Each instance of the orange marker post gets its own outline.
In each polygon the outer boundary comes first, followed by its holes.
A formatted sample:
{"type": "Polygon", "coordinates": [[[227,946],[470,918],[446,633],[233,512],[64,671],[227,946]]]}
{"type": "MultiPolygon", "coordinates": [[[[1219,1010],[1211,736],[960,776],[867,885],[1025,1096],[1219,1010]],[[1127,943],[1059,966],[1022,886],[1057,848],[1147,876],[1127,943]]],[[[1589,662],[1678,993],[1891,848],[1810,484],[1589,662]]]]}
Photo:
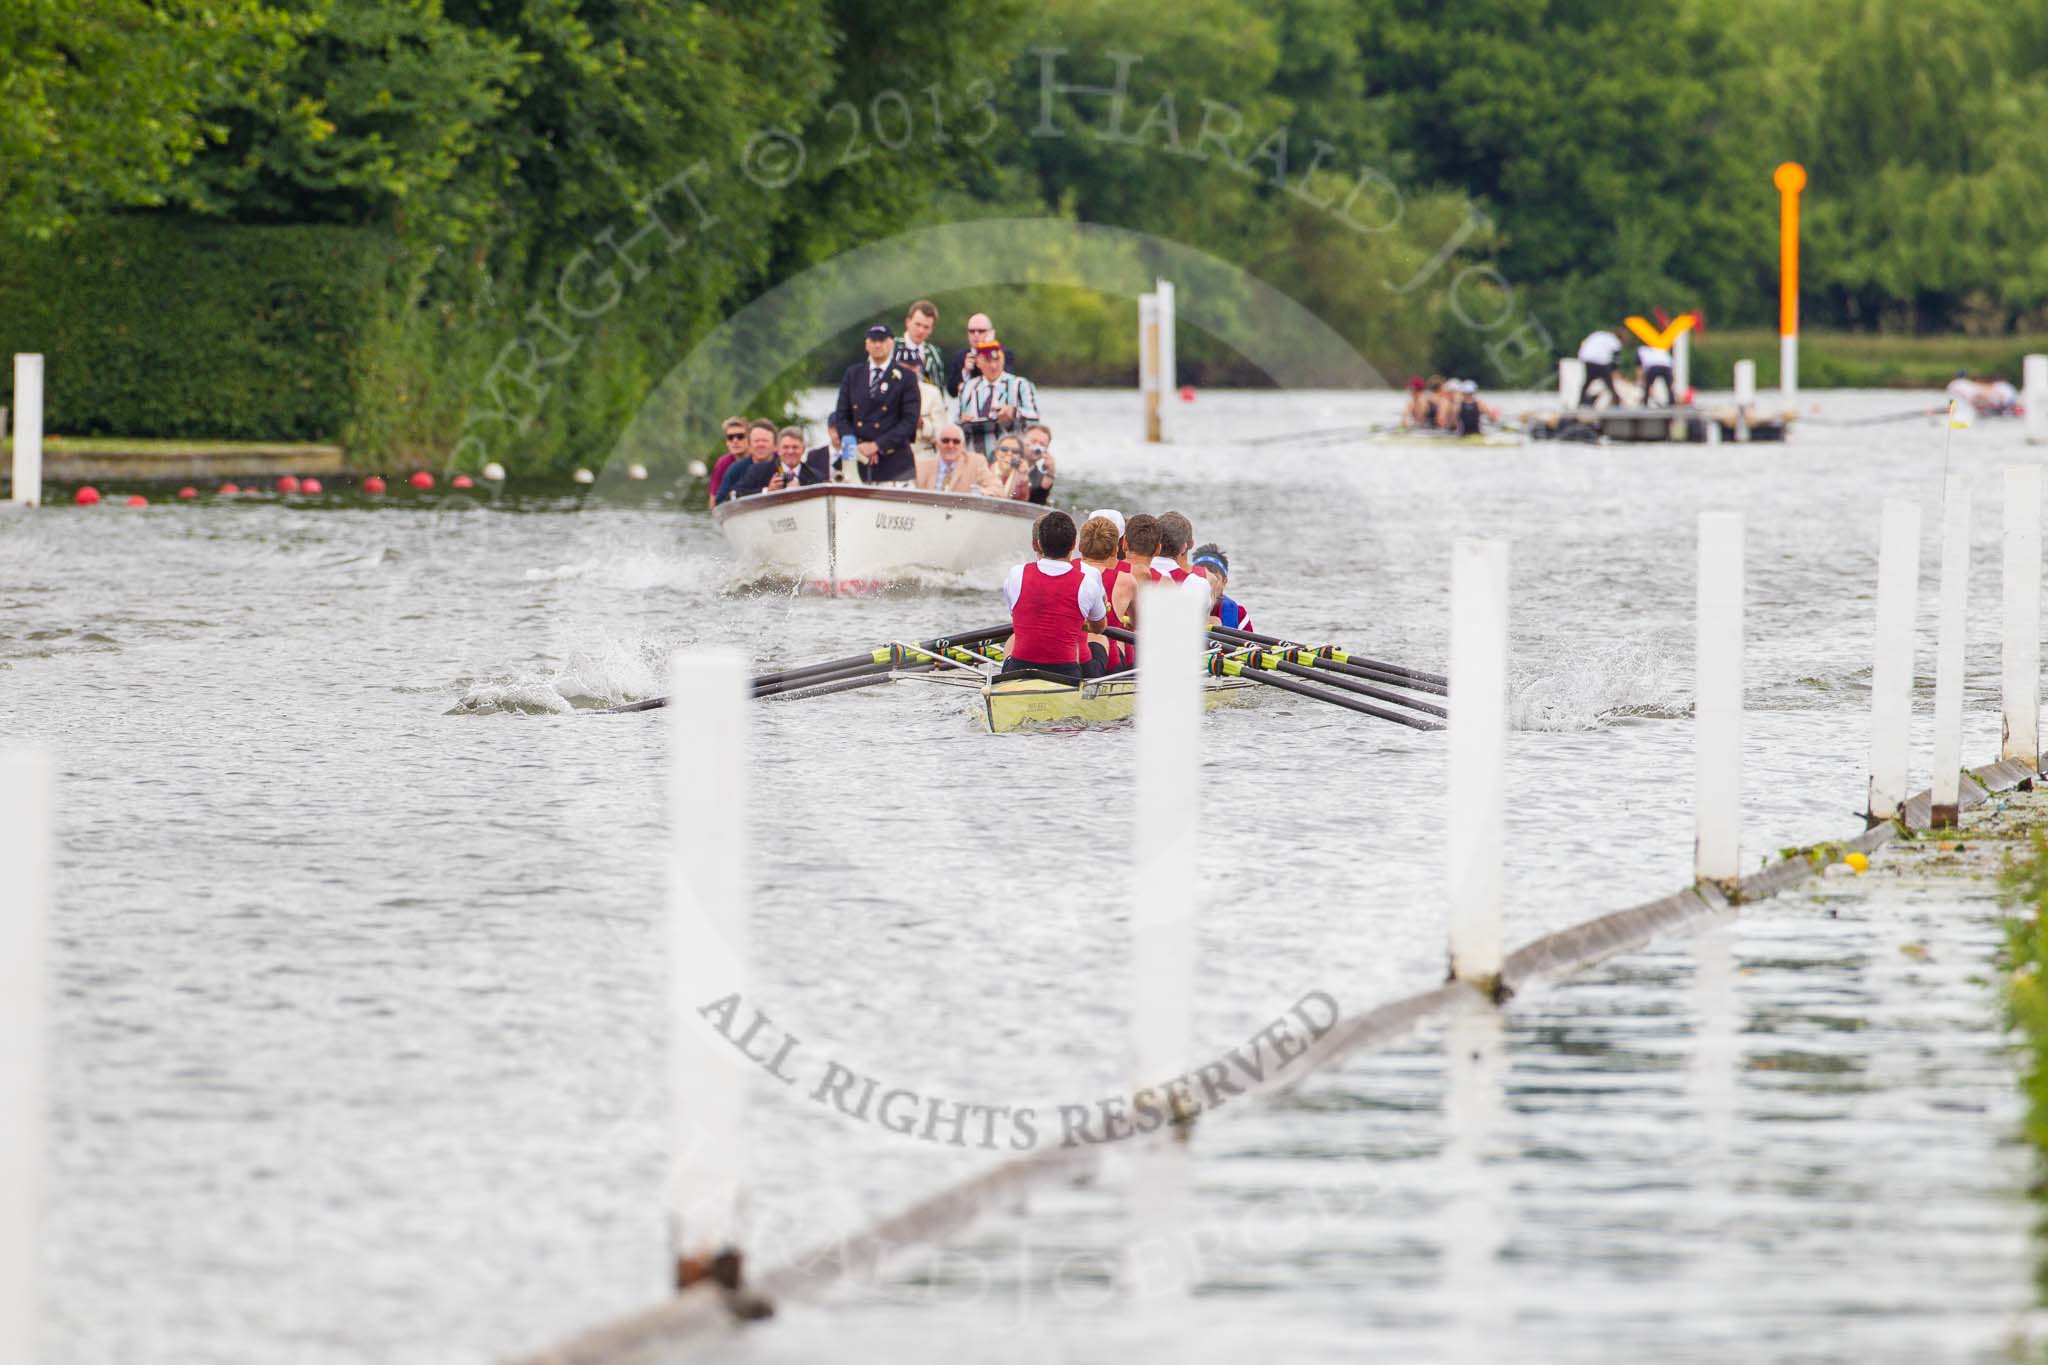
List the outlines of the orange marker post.
{"type": "Polygon", "coordinates": [[[1787,409],[1795,405],[1797,396],[1799,195],[1808,182],[1806,172],[1800,164],[1789,161],[1778,166],[1772,180],[1781,195],[1781,392],[1787,409]]]}

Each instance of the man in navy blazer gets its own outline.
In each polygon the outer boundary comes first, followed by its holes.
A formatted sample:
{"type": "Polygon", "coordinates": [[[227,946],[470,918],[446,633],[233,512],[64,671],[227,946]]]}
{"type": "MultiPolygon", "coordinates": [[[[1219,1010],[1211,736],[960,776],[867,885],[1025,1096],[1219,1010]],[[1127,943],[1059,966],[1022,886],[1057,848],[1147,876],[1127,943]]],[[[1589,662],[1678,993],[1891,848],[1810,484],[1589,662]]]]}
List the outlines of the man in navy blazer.
{"type": "Polygon", "coordinates": [[[877,325],[869,327],[865,338],[866,359],[849,367],[842,379],[833,421],[838,431],[856,441],[859,477],[866,483],[911,482],[915,476],[915,462],[912,446],[921,413],[917,376],[893,363],[894,340],[887,326],[877,325]]]}

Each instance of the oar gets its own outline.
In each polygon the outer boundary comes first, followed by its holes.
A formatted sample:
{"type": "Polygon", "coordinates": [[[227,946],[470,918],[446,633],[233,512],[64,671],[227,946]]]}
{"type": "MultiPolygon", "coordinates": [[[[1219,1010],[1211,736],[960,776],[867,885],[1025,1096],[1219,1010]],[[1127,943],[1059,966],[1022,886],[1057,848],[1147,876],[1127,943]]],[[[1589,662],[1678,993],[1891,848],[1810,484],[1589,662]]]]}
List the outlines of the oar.
{"type": "MultiPolygon", "coordinates": [[[[1328,667],[1289,660],[1285,651],[1253,651],[1249,660],[1262,670],[1275,671],[1313,680],[1326,686],[1406,707],[1439,718],[1447,717],[1445,708],[1400,693],[1332,673],[1328,667]]],[[[1313,657],[1302,652],[1300,659],[1307,660],[1313,657]]]]}
{"type": "MultiPolygon", "coordinates": [[[[1291,662],[1316,669],[1321,673],[1342,674],[1413,691],[1442,695],[1447,695],[1447,684],[1413,680],[1402,673],[1335,660],[1313,647],[1293,645],[1269,646],[1291,662]]],[[[1212,638],[1233,648],[1246,649],[1258,648],[1258,644],[1214,633],[1212,638]]],[[[1213,633],[1221,627],[1211,627],[1213,633]]]]}
{"type": "MultiPolygon", "coordinates": [[[[762,674],[752,680],[753,694],[757,697],[777,694],[787,684],[805,680],[820,682],[836,681],[872,670],[886,670],[893,664],[901,661],[902,647],[885,645],[859,655],[762,674]]],[[[1007,621],[1000,624],[934,638],[920,643],[916,649],[926,652],[945,651],[956,645],[974,645],[1009,634],[1014,627],[1007,621]]],[[[626,714],[662,708],[668,704],[668,697],[651,698],[602,709],[599,714],[626,714]]]]}
{"type": "Polygon", "coordinates": [[[1398,429],[1400,423],[1381,423],[1372,425],[1339,427],[1284,433],[1251,439],[1242,443],[1246,448],[1259,447],[1282,443],[1293,444],[1302,442],[1335,439],[1356,435],[1365,436],[1375,435],[1398,429]]]}
{"type": "MultiPolygon", "coordinates": [[[[1319,659],[1326,659],[1339,663],[1365,667],[1403,679],[1435,685],[1428,690],[1447,688],[1448,680],[1444,675],[1410,668],[1353,654],[1333,646],[1325,646],[1314,651],[1319,659]]],[[[1265,635],[1215,625],[1210,631],[1230,639],[1279,647],[1295,647],[1296,643],[1265,635]]]]}
{"type": "Polygon", "coordinates": [[[1213,666],[1223,676],[1241,677],[1269,686],[1329,703],[1343,708],[1419,730],[1430,731],[1442,730],[1446,727],[1437,721],[1389,710],[1264,670],[1241,659],[1219,657],[1213,666]]]}
{"type": "MultiPolygon", "coordinates": [[[[857,666],[888,663],[892,660],[894,646],[883,645],[861,654],[835,660],[762,674],[753,679],[754,687],[759,687],[806,677],[838,672],[857,666]]],[[[1013,627],[1006,621],[998,625],[941,637],[919,643],[918,649],[930,651],[942,650],[954,645],[971,645],[1009,634],[1013,627]]]]}
{"type": "Polygon", "coordinates": [[[1889,423],[1942,415],[1944,408],[1922,408],[1909,411],[1871,417],[1843,420],[1832,420],[1816,417],[1804,419],[1810,424],[1846,428],[1889,423]]]}
{"type": "Polygon", "coordinates": [[[934,671],[935,665],[925,664],[898,669],[892,668],[881,670],[869,676],[855,676],[843,679],[800,683],[773,690],[754,693],[758,700],[780,696],[820,696],[864,688],[889,682],[901,675],[934,671]]]}
{"type": "MultiPolygon", "coordinates": [[[[1210,661],[1211,671],[1222,676],[1238,677],[1419,730],[1440,730],[1446,727],[1436,721],[1385,709],[1321,687],[1298,681],[1244,660],[1212,655],[1210,661]]],[[[1135,643],[1135,633],[1116,627],[1108,627],[1105,633],[1112,638],[1135,643]]]]}

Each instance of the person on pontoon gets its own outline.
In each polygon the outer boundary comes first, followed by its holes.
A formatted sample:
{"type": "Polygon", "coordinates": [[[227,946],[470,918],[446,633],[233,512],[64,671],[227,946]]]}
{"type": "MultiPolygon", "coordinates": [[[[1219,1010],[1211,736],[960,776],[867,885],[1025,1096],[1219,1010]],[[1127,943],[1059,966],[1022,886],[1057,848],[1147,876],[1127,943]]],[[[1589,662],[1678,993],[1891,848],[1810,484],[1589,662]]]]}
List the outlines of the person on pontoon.
{"type": "Polygon", "coordinates": [[[1678,401],[1675,390],[1675,371],[1672,357],[1669,351],[1662,347],[1644,344],[1637,347],[1638,372],[1641,388],[1640,401],[1644,407],[1654,406],[1655,385],[1661,380],[1664,386],[1666,406],[1678,406],[1678,401]]]}
{"type": "Polygon", "coordinates": [[[1623,349],[1623,344],[1613,331],[1601,330],[1588,335],[1578,348],[1577,357],[1585,366],[1585,378],[1575,406],[1583,408],[1592,406],[1592,397],[1595,385],[1605,383],[1614,406],[1623,406],[1623,400],[1614,380],[1615,364],[1623,349]]]}
{"type": "Polygon", "coordinates": [[[1065,512],[1052,511],[1037,520],[1032,534],[1039,559],[1014,567],[1005,580],[1005,596],[1011,610],[1013,631],[1002,674],[1028,670],[1081,681],[1084,674],[1081,660],[1088,657],[1088,635],[1100,635],[1106,622],[1107,608],[1100,577],[1069,558],[1078,536],[1073,521],[1065,512]]]}

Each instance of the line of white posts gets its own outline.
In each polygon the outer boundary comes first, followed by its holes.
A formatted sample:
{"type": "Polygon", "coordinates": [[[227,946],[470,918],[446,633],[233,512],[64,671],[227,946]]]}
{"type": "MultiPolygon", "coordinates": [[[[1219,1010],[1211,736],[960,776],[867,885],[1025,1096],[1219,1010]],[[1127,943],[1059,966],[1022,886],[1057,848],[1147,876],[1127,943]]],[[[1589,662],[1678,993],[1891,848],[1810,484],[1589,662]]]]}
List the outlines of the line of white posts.
{"type": "MultiPolygon", "coordinates": [[[[692,1279],[745,1242],[743,1122],[749,1063],[706,1019],[723,999],[751,1013],[746,940],[751,871],[745,839],[731,837],[733,811],[744,811],[750,787],[748,662],[736,651],[680,651],[672,660],[668,797],[672,826],[668,887],[671,1149],[667,1210],[679,1279],[692,1279]]],[[[1140,624],[1145,656],[1136,705],[1137,797],[1135,879],[1148,893],[1133,900],[1132,1062],[1141,1087],[1181,1073],[1191,1060],[1199,831],[1188,793],[1198,789],[1202,703],[1199,678],[1205,588],[1156,589],[1140,624]]],[[[47,1083],[46,958],[52,790],[48,760],[39,754],[0,755],[0,866],[10,869],[0,917],[0,1113],[16,1117],[0,1126],[0,1360],[37,1360],[37,1229],[42,1201],[47,1083]]],[[[1508,544],[1498,540],[1461,540],[1453,547],[1446,847],[1451,975],[1492,994],[1504,961],[1502,922],[1508,710],[1508,544]]],[[[1696,660],[1696,876],[1721,882],[1740,875],[1744,530],[1741,515],[1722,512],[1699,517],[1696,660]]],[[[1868,816],[1895,819],[1904,800],[1919,546],[1917,504],[1892,498],[1882,511],[1868,816]]],[[[2024,464],[2004,470],[2003,756],[2036,765],[2039,751],[2040,467],[2024,464]]],[[[1956,805],[1970,505],[1960,475],[1945,484],[1933,791],[1938,818],[1952,819],[1956,805]]],[[[1151,1180],[1140,1188],[1179,1199],[1177,1182],[1151,1180]]]]}

